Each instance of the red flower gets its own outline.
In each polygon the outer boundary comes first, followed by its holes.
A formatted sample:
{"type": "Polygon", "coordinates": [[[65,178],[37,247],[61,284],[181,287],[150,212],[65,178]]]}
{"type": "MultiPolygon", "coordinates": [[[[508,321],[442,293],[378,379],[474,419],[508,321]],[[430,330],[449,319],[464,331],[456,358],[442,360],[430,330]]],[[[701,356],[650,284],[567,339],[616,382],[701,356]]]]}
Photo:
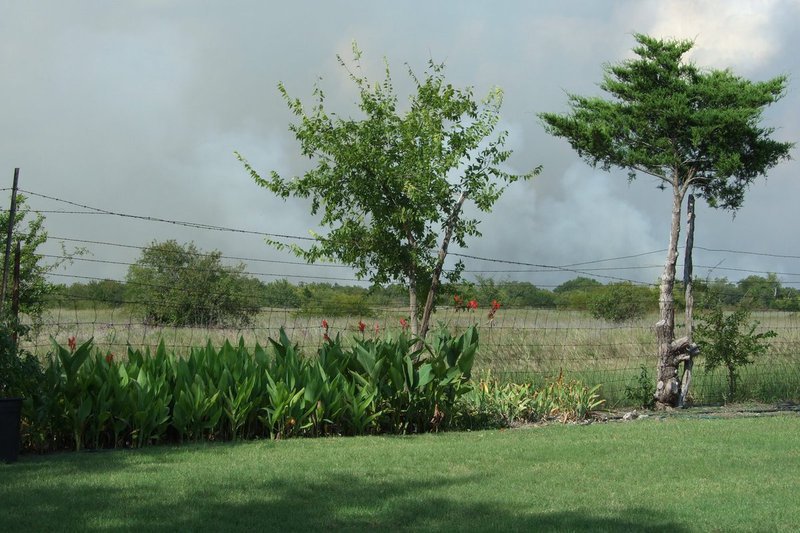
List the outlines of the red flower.
{"type": "Polygon", "coordinates": [[[400,320],[401,328],[405,331],[408,329],[409,325],[408,321],[405,318],[401,318],[400,320]]]}
{"type": "Polygon", "coordinates": [[[110,364],[112,363],[114,358],[114,354],[109,352],[106,356],[105,358],[106,362],[110,364]]]}
{"type": "Polygon", "coordinates": [[[366,324],[362,321],[360,320],[358,324],[358,328],[361,333],[364,333],[366,326],[366,324]]]}
{"type": "Polygon", "coordinates": [[[71,336],[68,340],[68,345],[70,350],[74,352],[76,349],[76,340],[75,336],[71,336]]]}
{"type": "Polygon", "coordinates": [[[496,300],[493,300],[491,306],[491,307],[493,311],[497,311],[501,306],[501,303],[496,300]]]}
{"type": "Polygon", "coordinates": [[[329,329],[329,325],[326,319],[323,319],[322,322],[322,326],[326,331],[329,329]]]}
{"type": "Polygon", "coordinates": [[[331,342],[331,340],[327,332],[323,334],[323,340],[327,342],[331,342]]]}
{"type": "Polygon", "coordinates": [[[378,334],[380,330],[380,327],[378,323],[376,323],[374,327],[374,330],[376,334],[378,334]]]}
{"type": "Polygon", "coordinates": [[[474,299],[469,301],[467,307],[471,310],[476,310],[478,307],[478,302],[474,299]]]}

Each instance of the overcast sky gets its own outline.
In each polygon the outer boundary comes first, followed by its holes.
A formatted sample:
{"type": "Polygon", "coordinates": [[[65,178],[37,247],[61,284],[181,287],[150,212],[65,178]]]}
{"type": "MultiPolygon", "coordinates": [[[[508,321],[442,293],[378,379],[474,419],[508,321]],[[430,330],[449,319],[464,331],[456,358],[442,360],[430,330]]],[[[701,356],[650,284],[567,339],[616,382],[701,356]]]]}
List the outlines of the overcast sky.
{"type": "MultiPolygon", "coordinates": [[[[482,238],[471,241],[467,254],[537,264],[560,265],[657,252],[578,268],[611,268],[595,274],[654,282],[663,266],[671,198],[647,176],[629,184],[624,171],[602,172],[583,163],[564,140],[545,135],[536,113],[566,110],[566,92],[598,95],[603,65],[630,57],[636,32],[697,40],[690,58],[701,67],[727,68],[756,81],[786,73],[790,79],[788,93],[765,116],[780,141],[800,140],[800,32],[800,1],[514,1],[299,2],[232,1],[2,1],[0,10],[0,187],[10,187],[14,167],[21,167],[21,189],[111,211],[280,234],[304,235],[316,225],[304,202],[279,200],[254,184],[232,153],[238,149],[264,174],[274,169],[289,177],[308,169],[288,128],[293,118],[275,87],[281,80],[291,94],[309,102],[315,80],[327,92],[329,108],[348,114],[357,95],[336,60],[336,53],[348,58],[352,40],[359,42],[368,76],[379,80],[385,56],[400,92],[408,87],[404,63],[420,73],[428,59],[447,63],[446,78],[458,86],[473,86],[481,97],[496,85],[506,91],[501,126],[509,131],[510,169],[521,173],[543,164],[543,174],[528,183],[515,183],[481,224],[482,238]]],[[[696,251],[696,275],[736,279],[755,273],[776,272],[786,284],[800,287],[800,259],[774,256],[800,256],[798,161],[788,161],[752,186],[736,219],[698,204],[697,247],[754,252],[762,255],[696,251]]],[[[140,246],[156,240],[194,241],[202,250],[218,249],[228,256],[294,261],[292,256],[272,250],[256,235],[208,231],[113,216],[46,213],[50,236],[140,246]]],[[[136,249],[87,244],[92,262],[77,261],[61,274],[124,279],[125,263],[136,259],[136,249]]],[[[351,277],[349,270],[251,262],[247,268],[267,281],[281,275],[351,277]]],[[[496,279],[521,279],[552,287],[576,273],[497,272],[496,279]]],[[[34,196],[29,205],[39,210],[82,210],[70,205],[34,196]]],[[[518,270],[523,267],[468,260],[468,271],[518,270]]]]}

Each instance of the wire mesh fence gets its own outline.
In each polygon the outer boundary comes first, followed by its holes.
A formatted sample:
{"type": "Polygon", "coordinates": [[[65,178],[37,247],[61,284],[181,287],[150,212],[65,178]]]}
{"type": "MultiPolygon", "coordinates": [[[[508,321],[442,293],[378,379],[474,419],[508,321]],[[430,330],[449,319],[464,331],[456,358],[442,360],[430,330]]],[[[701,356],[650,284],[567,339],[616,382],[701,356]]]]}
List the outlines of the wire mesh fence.
{"type": "MultiPolygon", "coordinates": [[[[592,317],[584,311],[525,308],[501,309],[490,322],[483,313],[440,308],[434,315],[433,335],[439,327],[458,333],[473,324],[479,324],[480,346],[473,373],[477,376],[491,375],[499,379],[518,382],[542,382],[560,375],[592,384],[602,384],[604,397],[614,401],[626,399],[626,389],[635,388],[643,371],[652,379],[655,375],[657,346],[653,327],[656,317],[650,316],[622,324],[609,323],[592,317]]],[[[48,310],[41,325],[26,341],[29,349],[43,356],[51,350],[51,338],[64,345],[70,336],[82,341],[92,338],[97,349],[123,357],[129,347],[154,350],[162,341],[168,349],[180,354],[210,343],[219,347],[223,342],[269,345],[269,338],[277,339],[282,328],[305,354],[314,354],[324,341],[323,318],[328,325],[327,333],[332,339],[339,335],[345,345],[355,339],[399,334],[408,311],[401,307],[376,307],[367,315],[313,315],[294,309],[262,308],[249,324],[226,327],[212,324],[185,326],[162,326],[149,324],[129,308],[59,308],[48,310]]],[[[739,388],[754,399],[770,400],[790,400],[800,397],[800,363],[797,352],[800,341],[800,317],[797,313],[759,312],[752,317],[760,322],[759,331],[774,330],[778,336],[770,340],[770,351],[742,371],[739,388]]],[[[726,398],[725,370],[705,371],[701,359],[695,370],[692,393],[696,402],[718,402],[726,398]]]]}
{"type": "MultiPolygon", "coordinates": [[[[345,343],[357,338],[399,333],[409,315],[408,308],[397,296],[364,299],[360,293],[348,299],[317,295],[316,306],[264,297],[255,287],[241,289],[236,305],[248,307],[246,321],[215,320],[212,312],[188,325],[162,325],[141,311],[148,303],[126,274],[137,261],[134,256],[147,248],[139,244],[96,240],[82,234],[52,238],[88,248],[86,255],[43,254],[42,261],[71,259],[66,270],[50,273],[50,281],[65,285],[107,282],[128,289],[112,297],[71,294],[50,301],[40,321],[25,341],[25,348],[44,357],[51,349],[51,339],[64,344],[70,336],[82,341],[93,337],[96,348],[123,357],[128,347],[155,349],[162,341],[168,349],[181,353],[209,342],[217,346],[226,341],[265,345],[283,329],[306,354],[313,354],[323,341],[322,319],[327,321],[331,338],[339,334],[345,343]],[[109,277],[87,274],[87,265],[116,269],[117,276],[109,277]]],[[[467,274],[483,276],[484,281],[510,275],[527,276],[546,299],[542,305],[518,305],[505,301],[491,317],[487,315],[489,303],[485,297],[476,310],[452,305],[452,301],[441,302],[432,318],[433,332],[442,327],[457,332],[478,323],[481,340],[474,373],[515,381],[540,381],[560,375],[603,386],[603,395],[612,401],[623,400],[644,376],[654,382],[657,349],[654,327],[657,318],[653,312],[639,319],[615,322],[593,317],[584,307],[556,305],[551,297],[557,285],[540,277],[554,273],[584,276],[606,283],[623,281],[648,289],[657,285],[629,278],[632,270],[650,269],[655,275],[663,266],[623,263],[663,252],[663,249],[558,266],[457,254],[463,260],[468,261],[467,274]]],[[[765,400],[792,400],[800,398],[800,314],[796,311],[763,310],[752,313],[760,331],[776,331],[769,352],[742,371],[740,384],[750,397],[765,400]]],[[[308,265],[296,260],[235,256],[217,252],[217,257],[228,265],[242,264],[241,274],[262,283],[288,278],[294,284],[323,284],[339,295],[357,281],[343,265],[329,264],[308,265]],[[288,274],[277,267],[293,268],[288,274]]],[[[59,211],[64,217],[89,213],[184,226],[199,231],[230,231],[258,238],[278,238],[307,238],[112,212],[28,191],[29,197],[67,203],[80,211],[59,211]]],[[[695,402],[723,401],[727,390],[725,370],[705,371],[701,360],[696,367],[692,389],[695,402]]],[[[782,272],[782,286],[795,285],[798,274],[782,272]]],[[[164,293],[175,287],[149,284],[150,295],[164,293]]],[[[799,256],[780,254],[760,254],[785,260],[800,260],[799,256]]],[[[203,285],[183,287],[185,293],[208,291],[203,285]]],[[[749,254],[753,252],[707,249],[719,252],[749,254]]],[[[767,297],[777,298],[778,292],[768,288],[767,297]]],[[[771,273],[748,270],[742,272],[767,275],[771,273]]],[[[159,305],[175,305],[166,300],[159,305]]]]}

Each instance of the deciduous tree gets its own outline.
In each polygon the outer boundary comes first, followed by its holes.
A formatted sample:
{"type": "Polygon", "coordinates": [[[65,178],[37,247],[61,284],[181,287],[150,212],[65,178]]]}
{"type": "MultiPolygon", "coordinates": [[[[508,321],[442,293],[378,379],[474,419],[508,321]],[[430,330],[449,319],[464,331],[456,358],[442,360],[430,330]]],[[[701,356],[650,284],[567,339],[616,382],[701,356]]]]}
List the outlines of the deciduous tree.
{"type": "MultiPolygon", "coordinates": [[[[424,338],[451,241],[465,248],[467,237],[479,235],[477,219],[464,215],[465,202],[472,202],[480,212],[489,212],[508,184],[535,174],[538,170],[522,175],[513,174],[503,165],[512,153],[504,148],[507,132],[496,132],[502,98],[500,89],[493,89],[481,103],[475,101],[472,88],[456,88],[444,79],[444,65],[431,62],[421,78],[408,69],[415,91],[405,106],[399,103],[387,65],[383,82],[372,84],[361,72],[360,53],[354,45],[354,68],[338,57],[358,91],[360,118],[327,111],[324,93],[318,86],[313,91],[316,102],[309,110],[281,84],[279,90],[299,122],[289,127],[300,144],[301,154],[313,160],[313,167],[302,176],[287,180],[275,172],[264,178],[237,152],[255,182],[282,197],[311,198],[311,214],[321,214],[320,224],[329,230],[325,235],[316,235],[314,244],[304,249],[294,245],[290,249],[309,262],[327,259],[353,266],[360,278],[366,278],[377,284],[400,282],[408,287],[412,332],[424,338]]],[[[459,277],[460,266],[446,276],[452,281],[459,277]]]]}
{"type": "Polygon", "coordinates": [[[128,297],[142,312],[148,322],[164,325],[240,325],[248,322],[258,310],[258,305],[251,292],[247,290],[249,278],[244,275],[244,265],[228,266],[222,264],[220,251],[203,253],[193,244],[182,245],[173,240],[154,242],[143,250],[139,259],[129,267],[127,278],[128,297]]]}

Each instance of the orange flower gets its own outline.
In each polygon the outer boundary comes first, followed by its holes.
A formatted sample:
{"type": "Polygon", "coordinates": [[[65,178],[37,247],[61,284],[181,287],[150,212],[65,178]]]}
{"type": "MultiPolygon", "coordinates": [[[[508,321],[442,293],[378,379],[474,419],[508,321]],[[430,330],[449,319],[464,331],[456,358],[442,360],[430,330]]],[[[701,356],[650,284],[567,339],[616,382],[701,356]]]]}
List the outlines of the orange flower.
{"type": "Polygon", "coordinates": [[[477,301],[473,299],[474,300],[470,300],[467,306],[470,310],[476,310],[478,307],[478,303],[477,301]]]}

